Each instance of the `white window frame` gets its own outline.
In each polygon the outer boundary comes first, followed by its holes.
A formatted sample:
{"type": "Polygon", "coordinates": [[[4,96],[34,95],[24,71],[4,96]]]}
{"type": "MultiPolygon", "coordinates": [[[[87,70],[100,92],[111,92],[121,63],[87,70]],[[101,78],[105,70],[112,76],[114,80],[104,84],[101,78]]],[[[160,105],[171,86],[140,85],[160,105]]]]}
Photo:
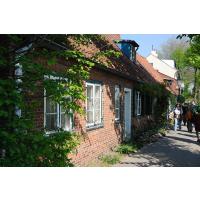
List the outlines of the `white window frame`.
{"type": "Polygon", "coordinates": [[[140,106],[142,106],[142,102],[141,93],[140,91],[136,91],[135,94],[135,113],[138,117],[139,116],[141,115],[141,111],[142,107],[140,106]]]}
{"type": "MultiPolygon", "coordinates": [[[[16,81],[17,84],[22,83],[22,81],[20,77],[21,76],[23,75],[22,66],[20,63],[17,63],[15,66],[15,76],[17,76],[16,81]]],[[[16,105],[15,110],[15,114],[19,117],[23,116],[22,115],[22,110],[18,107],[16,105]]],[[[20,93],[21,92],[21,88],[18,88],[17,91],[18,92],[20,93]]]]}
{"type": "Polygon", "coordinates": [[[89,86],[92,86],[93,90],[92,88],[93,100],[92,104],[93,106],[92,110],[93,112],[93,121],[92,123],[88,123],[87,120],[87,112],[88,110],[87,105],[87,101],[88,97],[87,96],[87,92],[86,93],[86,128],[94,127],[102,124],[102,85],[98,83],[94,83],[86,82],[86,92],[87,90],[88,85],[89,86]],[[95,109],[94,105],[95,95],[95,86],[99,86],[100,88],[100,112],[99,111],[100,117],[100,121],[99,123],[95,123],[94,121],[95,115],[95,109]]]}
{"type": "MultiPolygon", "coordinates": [[[[60,129],[61,129],[61,114],[64,112],[61,112],[61,107],[59,103],[56,103],[56,116],[57,114],[56,120],[57,128],[60,129]]],[[[44,129],[46,126],[46,102],[47,98],[46,95],[46,91],[44,88],[44,129]]],[[[59,80],[63,78],[57,77],[51,75],[49,76],[44,76],[45,79],[48,79],[59,80]]],[[[68,128],[66,127],[62,129],[65,131],[71,131],[72,129],[72,117],[70,117],[70,127],[68,128]]],[[[50,134],[58,132],[57,130],[53,130],[51,131],[47,131],[44,133],[49,134],[50,134]]]]}
{"type": "Polygon", "coordinates": [[[120,119],[120,89],[119,85],[115,85],[115,121],[119,121],[120,119]],[[116,107],[117,104],[116,103],[117,98],[116,100],[117,96],[119,99],[119,107],[116,107]],[[116,110],[118,110],[119,114],[118,119],[116,116],[116,110]],[[118,92],[119,95],[118,96],[116,92],[118,92]]]}

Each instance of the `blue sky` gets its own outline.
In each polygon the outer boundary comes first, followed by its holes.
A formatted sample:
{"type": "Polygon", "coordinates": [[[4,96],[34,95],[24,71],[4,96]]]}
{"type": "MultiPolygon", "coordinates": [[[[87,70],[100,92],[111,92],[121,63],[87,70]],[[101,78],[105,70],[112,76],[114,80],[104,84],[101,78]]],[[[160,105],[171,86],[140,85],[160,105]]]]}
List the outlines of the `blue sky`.
{"type": "Polygon", "coordinates": [[[135,40],[139,45],[138,53],[145,57],[149,55],[152,49],[152,44],[154,48],[155,49],[160,49],[160,45],[164,43],[170,38],[174,37],[174,38],[178,35],[172,34],[122,34],[121,37],[121,39],[126,39],[135,40]]]}

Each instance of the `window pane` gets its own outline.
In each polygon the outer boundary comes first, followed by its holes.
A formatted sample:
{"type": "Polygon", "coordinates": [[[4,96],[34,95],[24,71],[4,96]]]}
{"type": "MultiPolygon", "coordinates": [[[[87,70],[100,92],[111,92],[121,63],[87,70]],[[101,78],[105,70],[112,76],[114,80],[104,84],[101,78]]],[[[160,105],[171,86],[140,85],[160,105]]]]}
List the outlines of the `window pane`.
{"type": "Polygon", "coordinates": [[[92,111],[93,107],[93,99],[87,99],[87,109],[88,111],[92,111]]]}
{"type": "Polygon", "coordinates": [[[64,113],[62,113],[61,116],[61,128],[65,130],[70,130],[71,129],[70,122],[70,115],[68,115],[64,113]]]}
{"type": "Polygon", "coordinates": [[[56,113],[57,111],[56,112],[57,108],[57,104],[49,98],[47,96],[46,101],[46,113],[56,113]]]}
{"type": "Polygon", "coordinates": [[[95,110],[95,123],[100,123],[101,122],[100,117],[100,110],[95,110]]]}
{"type": "Polygon", "coordinates": [[[95,98],[94,101],[94,108],[96,111],[96,109],[100,110],[100,98],[95,98]]]}
{"type": "Polygon", "coordinates": [[[87,85],[87,98],[90,98],[88,99],[93,98],[93,86],[87,85]]]}
{"type": "Polygon", "coordinates": [[[115,109],[115,118],[118,119],[120,118],[119,109],[115,109]]]}
{"type": "Polygon", "coordinates": [[[55,114],[46,114],[46,128],[48,131],[55,130],[56,130],[57,126],[57,115],[55,114]]]}
{"type": "Polygon", "coordinates": [[[120,91],[118,86],[115,86],[115,118],[118,119],[119,119],[119,115],[120,101],[120,91]]]}
{"type": "Polygon", "coordinates": [[[87,123],[92,125],[92,124],[96,123],[96,124],[101,122],[101,86],[99,85],[94,84],[92,85],[87,85],[87,110],[86,108],[87,114],[87,123]]]}
{"type": "Polygon", "coordinates": [[[95,97],[100,97],[100,86],[95,86],[95,97]]]}
{"type": "Polygon", "coordinates": [[[87,109],[88,111],[92,111],[93,109],[93,87],[91,86],[87,86],[87,109]]]}
{"type": "Polygon", "coordinates": [[[120,102],[118,97],[115,102],[115,107],[118,108],[120,107],[120,102]]]}
{"type": "Polygon", "coordinates": [[[87,123],[93,123],[93,112],[91,111],[87,111],[87,123]]]}

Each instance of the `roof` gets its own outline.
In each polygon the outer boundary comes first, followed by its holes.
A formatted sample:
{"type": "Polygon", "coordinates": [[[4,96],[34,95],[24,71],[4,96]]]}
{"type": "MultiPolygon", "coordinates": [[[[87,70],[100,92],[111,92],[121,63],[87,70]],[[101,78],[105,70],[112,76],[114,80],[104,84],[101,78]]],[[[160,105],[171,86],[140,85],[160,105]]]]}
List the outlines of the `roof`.
{"type": "Polygon", "coordinates": [[[172,85],[171,83],[170,87],[166,87],[172,94],[177,95],[178,95],[178,87],[177,80],[166,75],[159,72],[158,72],[163,79],[164,81],[164,79],[171,80],[172,80],[172,85]]]}
{"type": "MultiPolygon", "coordinates": [[[[117,58],[113,56],[109,56],[111,57],[105,56],[101,57],[100,62],[107,67],[107,70],[116,74],[124,76],[128,78],[137,82],[141,82],[150,83],[155,82],[154,78],[147,72],[147,70],[130,60],[123,54],[118,58],[117,58]]],[[[103,35],[103,38],[95,41],[92,41],[90,45],[85,45],[81,44],[77,45],[71,39],[71,43],[75,45],[75,48],[82,52],[86,57],[91,58],[97,53],[102,51],[105,50],[114,50],[120,52],[122,52],[121,51],[114,41],[112,37],[112,34],[103,35]]],[[[102,70],[105,70],[105,66],[104,69],[102,66],[102,70]]]]}
{"type": "Polygon", "coordinates": [[[152,65],[148,62],[146,58],[138,54],[136,54],[136,58],[137,60],[148,72],[157,82],[162,83],[163,81],[162,77],[160,75],[157,70],[154,69],[152,65]]]}
{"type": "Polygon", "coordinates": [[[139,44],[133,40],[119,40],[116,42],[121,43],[127,43],[131,44],[135,47],[139,47],[139,44]]]}

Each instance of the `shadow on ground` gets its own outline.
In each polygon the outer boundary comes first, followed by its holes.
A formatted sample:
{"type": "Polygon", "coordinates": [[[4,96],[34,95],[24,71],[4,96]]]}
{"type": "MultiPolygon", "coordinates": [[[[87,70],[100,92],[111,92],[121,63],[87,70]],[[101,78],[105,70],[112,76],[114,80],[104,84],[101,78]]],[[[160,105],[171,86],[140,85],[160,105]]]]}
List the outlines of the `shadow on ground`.
{"type": "Polygon", "coordinates": [[[179,136],[180,135],[191,137],[196,138],[196,133],[194,133],[194,132],[190,134],[187,132],[189,131],[183,131],[188,133],[188,134],[184,133],[182,133],[178,132],[179,136]]]}
{"type": "Polygon", "coordinates": [[[161,139],[155,143],[149,145],[145,147],[139,152],[135,154],[130,155],[122,162],[120,164],[127,167],[130,166],[139,166],[143,167],[156,166],[163,166],[167,167],[171,166],[182,167],[195,167],[200,166],[200,145],[197,144],[195,140],[196,138],[193,137],[193,134],[175,133],[177,134],[171,134],[166,137],[161,139]]]}

